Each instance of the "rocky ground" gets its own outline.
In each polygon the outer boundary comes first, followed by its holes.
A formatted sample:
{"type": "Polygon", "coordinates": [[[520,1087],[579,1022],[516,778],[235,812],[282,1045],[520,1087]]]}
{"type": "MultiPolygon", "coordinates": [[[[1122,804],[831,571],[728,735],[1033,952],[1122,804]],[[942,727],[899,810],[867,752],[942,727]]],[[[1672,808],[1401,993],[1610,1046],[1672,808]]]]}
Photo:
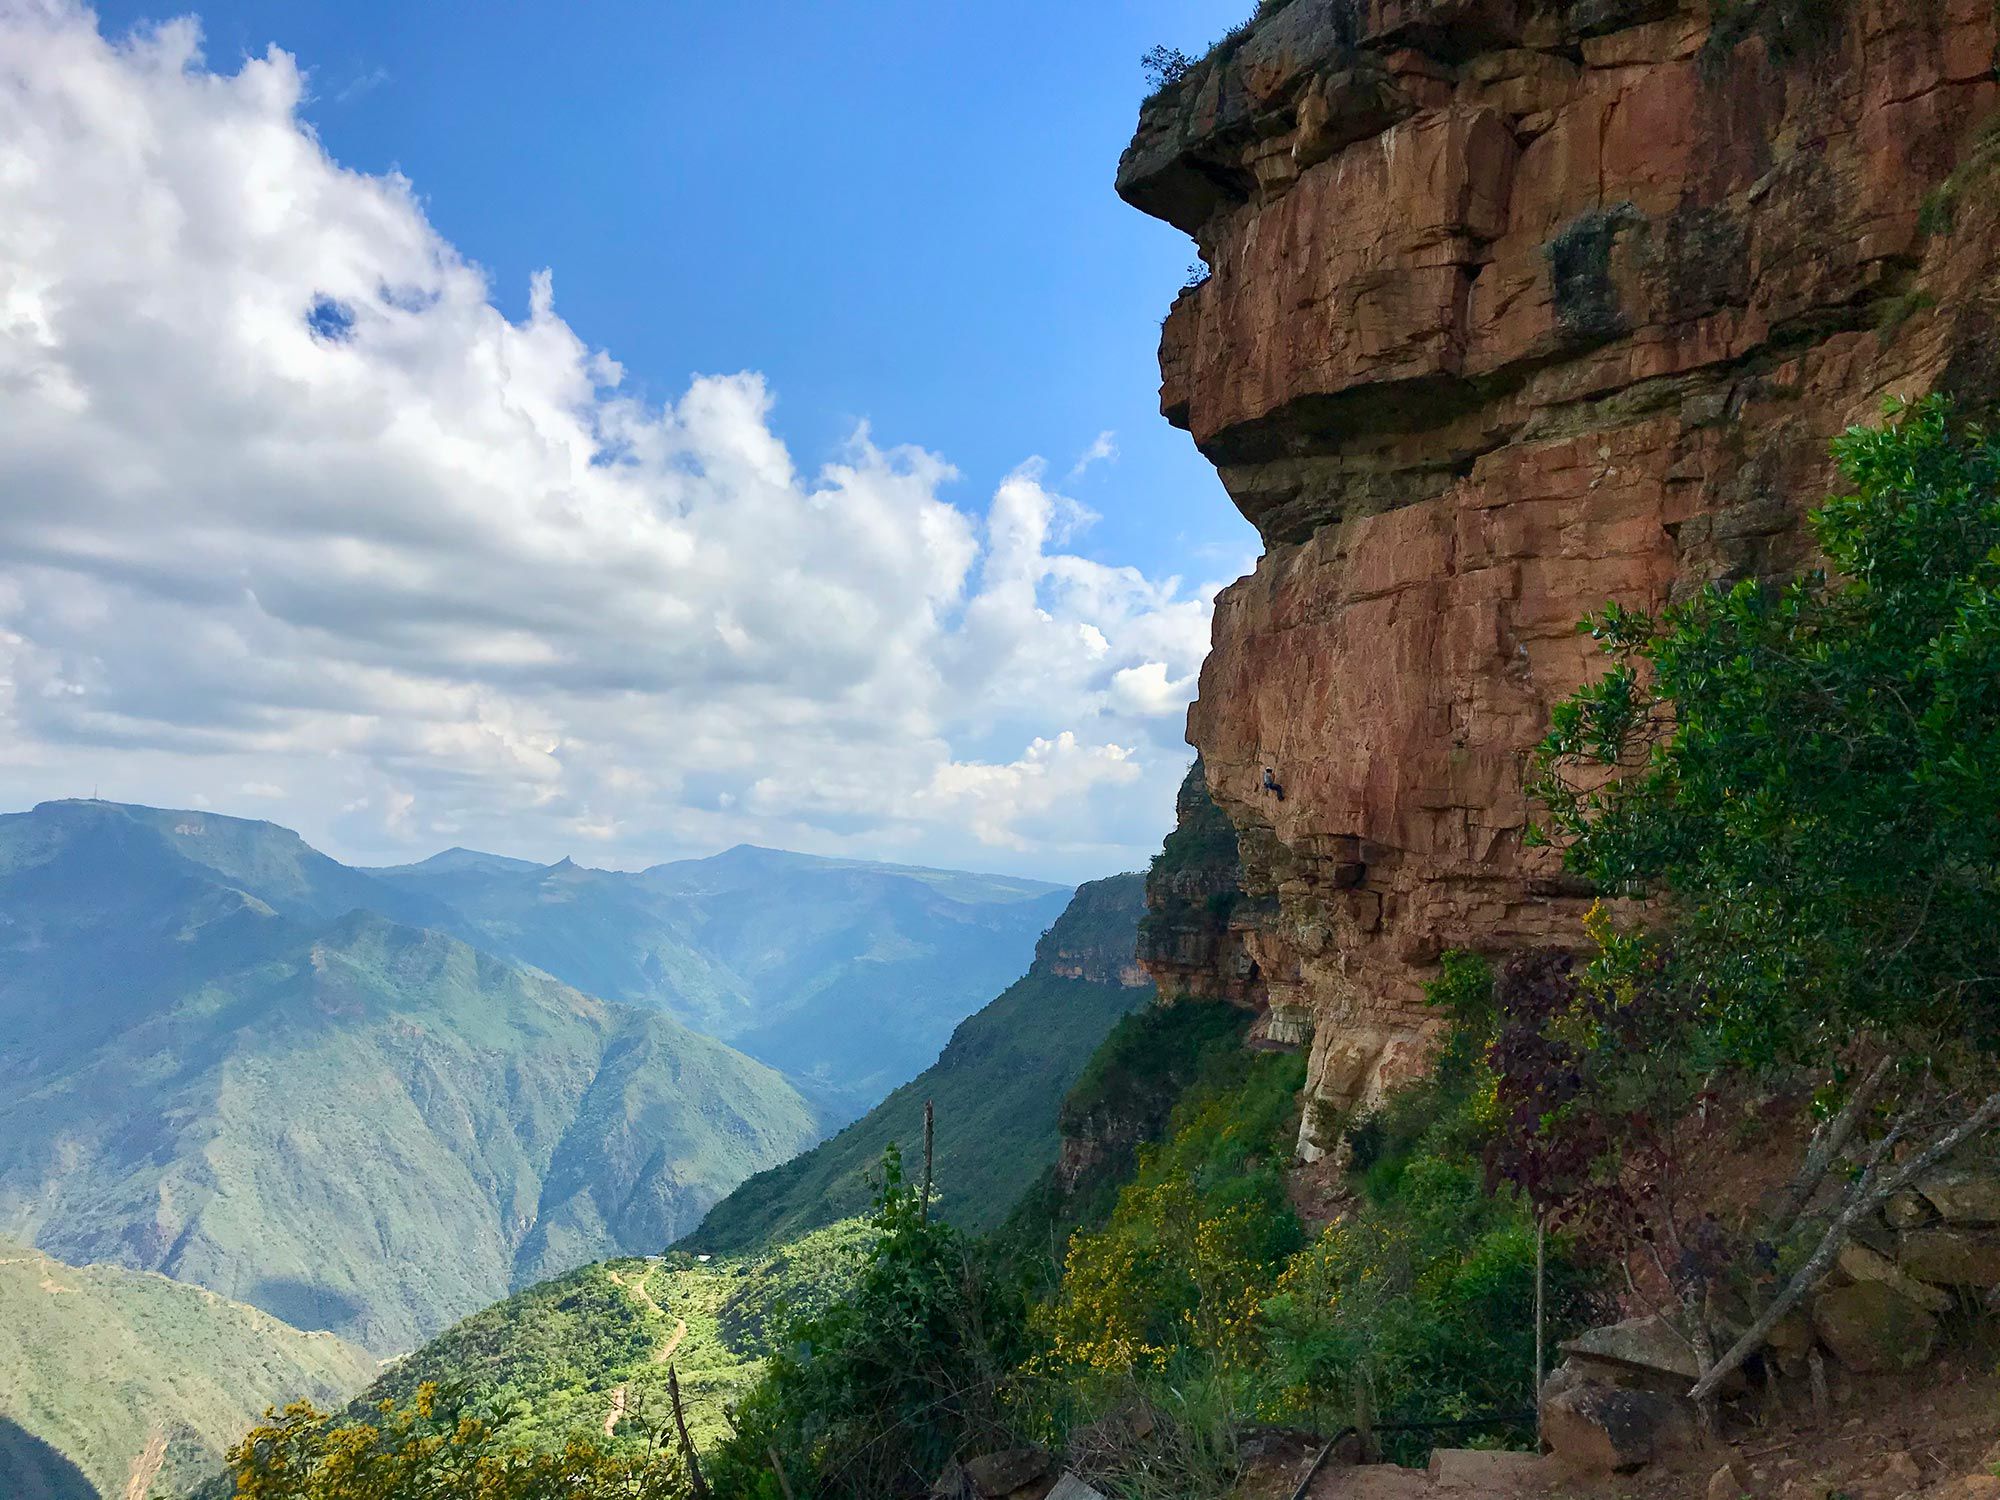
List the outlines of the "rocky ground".
{"type": "MultiPolygon", "coordinates": [[[[1751,1496],[1759,1500],[1985,1500],[2000,1496],[2000,1479],[1990,1472],[2000,1461],[2000,1384],[1991,1350],[1967,1346],[1941,1359],[1915,1384],[1906,1377],[1833,1377],[1829,1421],[1822,1427],[1801,1392],[1760,1422],[1730,1432],[1731,1441],[1700,1447],[1627,1473],[1581,1473],[1551,1456],[1440,1450],[1427,1470],[1328,1463],[1305,1492],[1314,1500],[1419,1500],[1426,1496],[1535,1497],[1539,1500],[1730,1500],[1751,1496]]],[[[1254,1463],[1233,1500],[1291,1500],[1314,1455],[1302,1445],[1293,1445],[1254,1463]]]]}

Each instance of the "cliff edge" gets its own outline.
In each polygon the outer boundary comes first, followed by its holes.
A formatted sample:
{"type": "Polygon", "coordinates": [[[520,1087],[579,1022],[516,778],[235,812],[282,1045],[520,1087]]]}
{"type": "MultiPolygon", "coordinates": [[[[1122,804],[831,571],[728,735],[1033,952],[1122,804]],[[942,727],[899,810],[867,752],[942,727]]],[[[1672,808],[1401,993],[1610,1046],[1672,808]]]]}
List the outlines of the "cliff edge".
{"type": "Polygon", "coordinates": [[[1255,571],[1222,594],[1189,730],[1211,798],[1237,832],[1238,894],[1211,892],[1185,866],[1156,873],[1141,958],[1166,992],[1217,995],[1260,1010],[1266,1036],[1312,1039],[1304,1154],[1337,1114],[1422,1064],[1436,1023],[1422,997],[1440,952],[1574,941],[1591,897],[1524,841],[1523,765],[1552,705],[1595,670],[1576,619],[1610,600],[1651,608],[1713,580],[1784,574],[1812,563],[1800,516],[1833,483],[1827,440],[1895,397],[1942,389],[1982,404],[2000,392],[2000,99],[1993,0],[1569,0],[1267,0],[1256,18],[1146,102],[1117,179],[1126,201],[1192,234],[1211,274],[1175,299],[1161,338],[1162,412],[1192,435],[1266,545],[1255,571]]]}

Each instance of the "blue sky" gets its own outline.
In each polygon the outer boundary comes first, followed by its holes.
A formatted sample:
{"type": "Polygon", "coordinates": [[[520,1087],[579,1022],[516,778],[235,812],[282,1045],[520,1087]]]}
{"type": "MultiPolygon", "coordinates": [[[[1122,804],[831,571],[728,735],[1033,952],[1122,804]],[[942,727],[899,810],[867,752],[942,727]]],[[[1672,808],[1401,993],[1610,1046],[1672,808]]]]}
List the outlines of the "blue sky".
{"type": "Polygon", "coordinates": [[[1213,591],[1249,567],[1256,543],[1189,442],[1156,415],[1156,330],[1194,252],[1185,237],[1124,207],[1110,185],[1142,91],[1137,57],[1156,41],[1196,50],[1239,18],[1248,1],[1069,5],[216,4],[176,21],[150,5],[0,0],[0,133],[14,154],[0,189],[0,493],[0,806],[81,794],[271,817],[342,857],[391,863],[454,843],[628,868],[742,842],[1077,879],[1143,864],[1169,825],[1213,591]]]}
{"type": "MultiPolygon", "coordinates": [[[[1115,431],[1120,457],[1072,486],[1101,516],[1078,550],[1157,573],[1203,574],[1255,552],[1255,540],[1188,439],[1157,416],[1157,325],[1194,255],[1187,237],[1123,205],[1110,186],[1142,92],[1137,57],[1157,41],[1195,51],[1247,14],[1248,0],[1097,0],[1000,4],[918,0],[750,5],[620,0],[538,4],[289,0],[198,6],[213,66],[277,43],[311,72],[307,116],[340,162],[372,173],[397,168],[414,182],[434,226],[493,274],[503,310],[520,315],[531,271],[551,267],[565,320],[662,398],[693,374],[761,370],[779,395],[775,423],[805,464],[829,453],[864,419],[883,442],[920,442],[958,465],[973,503],[1029,452],[1066,467],[1104,430],[1115,431]]],[[[155,4],[100,5],[107,27],[178,13],[155,4]]]]}

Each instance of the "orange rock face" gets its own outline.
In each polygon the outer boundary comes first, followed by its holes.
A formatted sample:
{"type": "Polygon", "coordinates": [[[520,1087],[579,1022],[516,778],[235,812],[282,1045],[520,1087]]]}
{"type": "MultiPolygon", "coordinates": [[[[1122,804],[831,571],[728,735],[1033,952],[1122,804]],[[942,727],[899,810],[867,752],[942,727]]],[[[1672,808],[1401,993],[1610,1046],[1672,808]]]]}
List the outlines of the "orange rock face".
{"type": "Polygon", "coordinates": [[[2000,393],[2000,153],[1983,132],[2000,119],[1992,0],[1836,0],[1824,7],[1676,5],[1675,0],[1289,0],[1147,104],[1118,180],[1127,200],[1193,234],[1213,274],[1175,301],[1162,333],[1162,410],[1191,433],[1267,546],[1255,572],[1223,594],[1189,729],[1213,797],[1239,832],[1245,902],[1225,951],[1240,973],[1203,982],[1156,943],[1161,984],[1269,1005],[1276,1035],[1312,1034],[1306,1154],[1337,1114],[1422,1064],[1437,1023],[1422,997],[1441,951],[1575,941],[1587,903],[1547,855],[1524,847],[1523,764],[1556,702],[1596,670],[1575,621],[1610,600],[1651,608],[1714,580],[1782,574],[1811,563],[1801,515],[1833,483],[1827,440],[1895,396],[1943,388],[1982,404],[2000,393]]]}

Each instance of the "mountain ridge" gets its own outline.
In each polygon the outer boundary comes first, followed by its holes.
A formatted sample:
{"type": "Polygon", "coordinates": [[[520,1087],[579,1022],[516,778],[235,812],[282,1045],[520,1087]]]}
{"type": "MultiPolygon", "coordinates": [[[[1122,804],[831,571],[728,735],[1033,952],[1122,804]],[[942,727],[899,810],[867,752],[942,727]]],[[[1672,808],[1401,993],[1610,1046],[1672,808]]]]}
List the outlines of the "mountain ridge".
{"type": "Polygon", "coordinates": [[[1154,990],[1133,959],[1144,909],[1144,876],[1130,873],[1084,884],[1040,941],[1030,971],[959,1025],[932,1065],[838,1133],[795,1158],[752,1176],[717,1203],[678,1248],[722,1255],[758,1252],[866,1210],[883,1151],[893,1141],[911,1163],[920,1158],[925,1104],[935,1116],[937,1212],[965,1229],[994,1229],[1058,1154],[1058,1107],[1100,1042],[1123,1016],[1149,1002],[1154,990]]]}
{"type": "Polygon", "coordinates": [[[213,835],[98,806],[0,818],[0,1228],[64,1257],[161,1270],[253,1303],[294,1324],[334,1327],[382,1352],[406,1347],[456,1316],[571,1263],[666,1243],[739,1178],[816,1140],[822,1115],[775,1072],[663,1014],[599,1000],[444,934],[361,906],[324,916],[363,887],[317,863],[304,843],[268,835],[260,852],[231,843],[256,825],[238,823],[188,857],[184,845],[213,835]]]}

